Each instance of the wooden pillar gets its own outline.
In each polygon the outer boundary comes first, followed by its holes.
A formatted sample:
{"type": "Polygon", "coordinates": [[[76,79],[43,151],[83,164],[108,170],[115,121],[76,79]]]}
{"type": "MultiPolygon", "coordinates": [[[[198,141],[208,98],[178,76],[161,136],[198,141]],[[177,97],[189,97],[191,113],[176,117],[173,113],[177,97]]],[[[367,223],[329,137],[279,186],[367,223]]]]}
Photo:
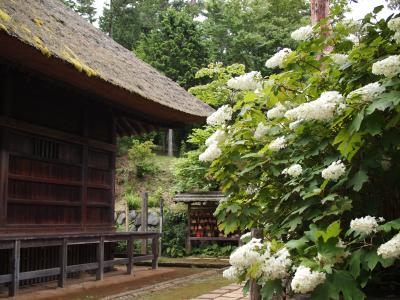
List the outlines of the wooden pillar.
{"type": "Polygon", "coordinates": [[[157,235],[153,237],[152,242],[152,253],[153,257],[152,262],[152,269],[157,269],[158,267],[158,258],[159,254],[158,247],[158,239],[159,239],[158,235],[157,235]]]}
{"type": "Polygon", "coordinates": [[[58,281],[58,287],[65,287],[66,280],[67,276],[67,266],[68,248],[67,239],[63,239],[62,245],[60,247],[60,273],[58,281]]]}
{"type": "MultiPolygon", "coordinates": [[[[141,217],[141,231],[143,232],[147,232],[148,218],[148,194],[149,193],[146,192],[142,193],[142,198],[141,217]]],[[[143,239],[141,245],[141,254],[147,254],[147,239],[143,239]]]]}
{"type": "Polygon", "coordinates": [[[9,155],[7,147],[7,132],[5,128],[0,128],[0,226],[6,224],[7,220],[7,209],[8,187],[8,179],[9,159],[9,155]]]}
{"type": "Polygon", "coordinates": [[[159,240],[159,255],[162,255],[162,242],[163,224],[163,219],[164,213],[163,209],[164,205],[164,200],[165,199],[161,198],[160,205],[160,212],[159,227],[159,231],[160,235],[159,240]]]}
{"type": "Polygon", "coordinates": [[[97,257],[98,267],[96,275],[96,280],[103,280],[104,274],[104,236],[101,236],[99,240],[98,246],[97,249],[97,257]]]}
{"type": "Polygon", "coordinates": [[[314,25],[323,19],[324,19],[329,16],[329,0],[310,0],[311,17],[311,21],[313,25],[314,25]]]}
{"type": "MultiPolygon", "coordinates": [[[[111,153],[111,196],[110,203],[111,201],[110,212],[110,222],[114,224],[115,224],[115,182],[116,162],[116,152],[111,153]]],[[[111,123],[112,124],[111,131],[111,141],[113,145],[117,145],[117,140],[116,121],[116,117],[115,115],[112,111],[111,114],[112,118],[111,123]]]]}
{"type": "MultiPolygon", "coordinates": [[[[261,300],[261,286],[257,284],[256,280],[250,280],[250,300],[261,300]]],[[[254,228],[251,231],[253,239],[254,238],[263,238],[262,231],[262,229],[254,228]]]]}
{"type": "Polygon", "coordinates": [[[168,156],[172,157],[174,155],[173,150],[173,129],[168,129],[168,138],[167,136],[168,142],[168,156]]]}
{"type": "MultiPolygon", "coordinates": [[[[82,145],[82,153],[81,182],[81,225],[86,227],[87,219],[87,204],[88,200],[87,193],[87,188],[88,156],[88,145],[84,144],[86,145],[82,145]]],[[[82,123],[82,136],[87,137],[88,133],[88,119],[87,115],[88,113],[88,109],[86,106],[83,108],[82,123]]]]}
{"type": "Polygon", "coordinates": [[[133,236],[130,236],[128,240],[127,241],[127,254],[128,260],[127,269],[127,273],[128,275],[132,275],[133,273],[133,262],[134,252],[134,248],[133,241],[134,243],[133,236]]]}
{"type": "Polygon", "coordinates": [[[9,288],[9,296],[12,297],[16,296],[19,287],[20,267],[20,248],[21,244],[20,240],[15,240],[14,242],[14,246],[12,250],[11,265],[11,271],[12,279],[9,288]]]}
{"type": "Polygon", "coordinates": [[[191,204],[189,201],[188,206],[187,216],[188,222],[186,234],[186,254],[190,254],[191,250],[192,250],[190,237],[191,231],[191,217],[190,219],[191,213],[191,204]]]}

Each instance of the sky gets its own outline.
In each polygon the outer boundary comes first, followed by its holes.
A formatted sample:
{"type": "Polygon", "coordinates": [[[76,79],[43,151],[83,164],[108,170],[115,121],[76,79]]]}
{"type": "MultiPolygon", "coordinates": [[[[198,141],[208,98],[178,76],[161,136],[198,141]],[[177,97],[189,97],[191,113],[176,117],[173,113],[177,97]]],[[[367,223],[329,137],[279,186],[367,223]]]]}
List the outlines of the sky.
{"type": "MultiPolygon", "coordinates": [[[[384,18],[388,16],[392,13],[386,6],[387,6],[387,2],[383,0],[358,0],[358,3],[353,3],[351,4],[352,12],[346,15],[348,18],[357,19],[361,19],[366,13],[371,12],[374,7],[381,5],[385,5],[385,9],[384,9],[380,12],[379,16],[384,18]]],[[[105,3],[109,3],[110,0],[95,0],[95,2],[94,2],[97,12],[97,17],[101,15],[105,3]]]]}

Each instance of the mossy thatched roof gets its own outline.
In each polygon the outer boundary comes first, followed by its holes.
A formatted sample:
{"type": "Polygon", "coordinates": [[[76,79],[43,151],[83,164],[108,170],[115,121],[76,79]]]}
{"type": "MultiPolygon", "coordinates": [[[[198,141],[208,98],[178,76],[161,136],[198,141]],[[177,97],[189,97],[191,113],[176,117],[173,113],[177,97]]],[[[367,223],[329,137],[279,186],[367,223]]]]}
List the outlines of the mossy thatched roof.
{"type": "Polygon", "coordinates": [[[180,113],[204,118],[212,113],[213,109],[187,92],[176,83],[136,57],[131,52],[115,42],[109,37],[62,4],[60,0],[0,0],[0,31],[18,39],[28,46],[33,47],[49,58],[58,59],[61,63],[73,65],[78,72],[86,73],[88,77],[95,77],[111,85],[122,89],[130,93],[141,101],[148,102],[168,108],[180,113]]]}

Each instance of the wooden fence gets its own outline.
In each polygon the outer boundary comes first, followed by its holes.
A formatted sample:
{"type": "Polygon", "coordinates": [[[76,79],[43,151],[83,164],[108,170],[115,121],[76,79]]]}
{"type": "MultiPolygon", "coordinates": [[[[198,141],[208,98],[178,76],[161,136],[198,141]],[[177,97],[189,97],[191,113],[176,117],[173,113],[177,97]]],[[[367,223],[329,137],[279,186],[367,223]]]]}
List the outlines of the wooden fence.
{"type": "Polygon", "coordinates": [[[67,279],[67,274],[79,272],[83,271],[96,270],[96,280],[103,280],[104,268],[111,267],[115,265],[127,265],[127,274],[133,274],[133,263],[148,260],[152,260],[152,269],[158,268],[158,258],[159,254],[158,241],[160,237],[160,233],[146,232],[119,232],[111,233],[107,233],[64,234],[54,235],[43,235],[26,236],[20,235],[0,237],[0,249],[11,249],[11,255],[10,259],[11,265],[9,274],[0,275],[0,284],[9,283],[9,296],[15,296],[19,288],[20,281],[50,276],[58,276],[58,287],[64,287],[67,279]],[[26,272],[20,272],[20,254],[22,248],[45,247],[53,247],[55,246],[59,247],[59,266],[54,268],[37,270],[26,272]],[[73,265],[68,265],[67,256],[68,246],[75,245],[84,245],[86,244],[95,244],[97,248],[96,252],[97,256],[96,262],[73,265]],[[104,243],[114,243],[119,241],[127,241],[127,257],[110,260],[104,260],[104,243]],[[151,238],[152,242],[151,248],[153,252],[148,255],[134,256],[134,240],[146,240],[151,238]]]}

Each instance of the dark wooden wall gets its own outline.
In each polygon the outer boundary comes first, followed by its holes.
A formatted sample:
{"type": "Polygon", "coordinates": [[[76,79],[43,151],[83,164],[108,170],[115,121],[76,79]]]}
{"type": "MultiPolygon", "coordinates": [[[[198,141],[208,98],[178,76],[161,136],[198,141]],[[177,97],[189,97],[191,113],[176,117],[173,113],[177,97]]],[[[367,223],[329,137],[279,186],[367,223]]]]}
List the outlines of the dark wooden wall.
{"type": "Polygon", "coordinates": [[[113,230],[114,206],[115,138],[114,122],[115,114],[111,108],[84,93],[71,89],[66,85],[15,69],[0,63],[0,138],[0,234],[11,233],[43,232],[100,231],[113,230]]]}

